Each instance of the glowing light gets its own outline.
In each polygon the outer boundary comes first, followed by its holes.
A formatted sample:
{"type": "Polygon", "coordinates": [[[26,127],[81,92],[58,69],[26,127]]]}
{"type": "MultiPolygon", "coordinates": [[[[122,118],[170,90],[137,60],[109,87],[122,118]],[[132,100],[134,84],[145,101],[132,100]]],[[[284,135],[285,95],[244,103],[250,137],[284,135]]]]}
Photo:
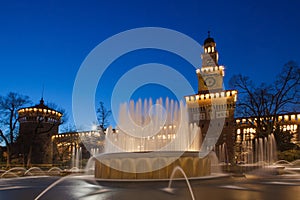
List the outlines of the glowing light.
{"type": "Polygon", "coordinates": [[[288,121],[289,117],[288,115],[284,115],[284,120],[288,121]]]}
{"type": "Polygon", "coordinates": [[[238,101],[237,100],[237,95],[235,95],[234,98],[234,102],[238,101]]]}

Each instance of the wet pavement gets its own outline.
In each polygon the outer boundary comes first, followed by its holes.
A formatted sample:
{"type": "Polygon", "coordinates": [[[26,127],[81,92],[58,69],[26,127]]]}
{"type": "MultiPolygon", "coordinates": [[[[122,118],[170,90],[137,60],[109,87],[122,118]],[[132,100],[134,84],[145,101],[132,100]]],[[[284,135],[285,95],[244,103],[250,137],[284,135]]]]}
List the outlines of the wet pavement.
{"type": "Polygon", "coordinates": [[[191,199],[194,194],[194,199],[199,200],[207,199],[212,200],[216,199],[233,200],[266,200],[270,199],[275,200],[290,200],[300,199],[300,176],[276,176],[264,178],[258,177],[247,178],[243,176],[237,177],[232,176],[207,180],[190,180],[193,195],[189,190],[188,186],[185,180],[177,181],[173,181],[170,189],[166,189],[168,186],[168,181],[125,182],[105,181],[95,181],[92,177],[87,176],[54,177],[48,176],[42,176],[38,177],[27,177],[0,179],[0,199],[7,199],[11,200],[18,199],[37,199],[62,200],[74,199],[91,200],[136,200],[154,200],[166,200],[170,199],[183,200],[191,199]]]}

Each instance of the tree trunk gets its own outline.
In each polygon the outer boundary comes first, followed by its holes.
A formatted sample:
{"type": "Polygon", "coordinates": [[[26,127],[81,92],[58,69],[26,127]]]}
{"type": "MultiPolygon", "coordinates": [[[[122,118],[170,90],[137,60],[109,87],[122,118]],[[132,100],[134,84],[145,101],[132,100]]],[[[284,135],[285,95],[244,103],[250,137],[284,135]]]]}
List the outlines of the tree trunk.
{"type": "Polygon", "coordinates": [[[11,164],[10,160],[11,156],[10,153],[11,155],[10,150],[10,148],[8,144],[7,146],[7,162],[6,167],[9,168],[10,168],[10,164],[11,164]]]}

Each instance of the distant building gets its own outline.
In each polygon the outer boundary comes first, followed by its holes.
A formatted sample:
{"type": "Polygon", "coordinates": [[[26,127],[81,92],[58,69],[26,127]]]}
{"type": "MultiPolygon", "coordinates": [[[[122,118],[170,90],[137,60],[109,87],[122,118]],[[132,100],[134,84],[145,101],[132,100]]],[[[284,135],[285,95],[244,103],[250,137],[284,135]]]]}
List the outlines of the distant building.
{"type": "MultiPolygon", "coordinates": [[[[243,117],[235,119],[235,137],[236,135],[235,143],[235,148],[236,158],[237,162],[246,163],[253,163],[253,159],[256,162],[254,152],[255,154],[254,146],[254,141],[257,137],[257,133],[256,129],[257,125],[257,117],[243,117]]],[[[276,118],[277,123],[282,131],[287,131],[286,134],[292,134],[292,138],[290,142],[300,145],[300,112],[295,112],[293,113],[289,113],[279,114],[276,118]]],[[[264,116],[260,121],[273,119],[264,116]]]]}
{"type": "Polygon", "coordinates": [[[54,165],[55,164],[65,165],[69,167],[75,167],[82,168],[82,160],[88,160],[92,155],[97,154],[103,152],[104,148],[104,142],[105,136],[103,131],[96,130],[94,131],[74,132],[70,132],[52,135],[53,150],[53,154],[55,155],[54,165]],[[77,164],[76,162],[77,159],[77,164]]]}

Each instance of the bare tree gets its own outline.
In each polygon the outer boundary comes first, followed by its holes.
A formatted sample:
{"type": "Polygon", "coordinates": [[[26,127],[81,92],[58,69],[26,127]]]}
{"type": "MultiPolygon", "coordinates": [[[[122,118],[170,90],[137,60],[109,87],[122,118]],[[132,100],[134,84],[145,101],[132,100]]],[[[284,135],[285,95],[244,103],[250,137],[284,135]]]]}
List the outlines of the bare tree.
{"type": "Polygon", "coordinates": [[[60,125],[65,124],[68,120],[68,114],[65,109],[52,102],[47,102],[47,106],[52,109],[57,111],[63,114],[60,121],[60,125]]]}
{"type": "Polygon", "coordinates": [[[28,96],[25,96],[17,93],[11,92],[4,96],[0,96],[0,122],[2,129],[2,131],[0,131],[0,136],[5,143],[7,148],[7,167],[11,166],[10,165],[11,158],[13,151],[13,144],[17,135],[18,125],[18,115],[17,110],[27,104],[31,103],[28,96]]]}
{"type": "Polygon", "coordinates": [[[230,81],[230,87],[237,89],[239,92],[239,96],[237,104],[236,114],[240,117],[253,117],[255,120],[254,126],[256,126],[257,135],[261,137],[274,132],[277,126],[278,122],[278,115],[284,113],[288,112],[292,112],[299,108],[300,98],[300,69],[298,65],[294,62],[291,61],[284,65],[281,71],[277,76],[275,81],[271,84],[262,83],[258,86],[255,85],[253,81],[251,81],[249,77],[241,75],[241,74],[233,76],[230,81]]]}
{"type": "Polygon", "coordinates": [[[103,131],[104,130],[109,126],[109,123],[108,118],[109,118],[111,114],[111,110],[107,110],[102,101],[100,101],[99,104],[99,108],[97,110],[97,116],[99,124],[99,125],[103,131]]]}

